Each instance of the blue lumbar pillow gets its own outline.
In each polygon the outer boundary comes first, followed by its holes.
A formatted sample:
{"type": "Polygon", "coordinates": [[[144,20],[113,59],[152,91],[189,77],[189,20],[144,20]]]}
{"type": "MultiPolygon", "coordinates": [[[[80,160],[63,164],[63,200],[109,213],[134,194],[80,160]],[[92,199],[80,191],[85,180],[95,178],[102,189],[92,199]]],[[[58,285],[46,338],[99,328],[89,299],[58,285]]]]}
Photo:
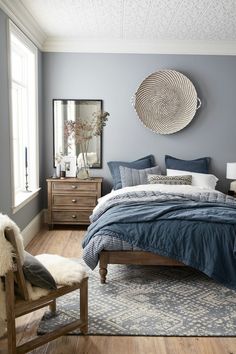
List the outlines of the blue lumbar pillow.
{"type": "Polygon", "coordinates": [[[107,163],[111,173],[113,181],[113,188],[116,190],[122,188],[122,185],[120,171],[119,167],[122,166],[131,168],[136,169],[144,169],[154,167],[155,163],[155,160],[153,155],[149,155],[132,162],[116,161],[110,161],[107,163]]]}
{"type": "Polygon", "coordinates": [[[184,160],[173,157],[169,155],[166,155],[165,158],[166,169],[170,169],[186,171],[199,173],[203,173],[208,174],[209,172],[209,167],[210,159],[209,157],[205,157],[192,160],[184,160]]]}

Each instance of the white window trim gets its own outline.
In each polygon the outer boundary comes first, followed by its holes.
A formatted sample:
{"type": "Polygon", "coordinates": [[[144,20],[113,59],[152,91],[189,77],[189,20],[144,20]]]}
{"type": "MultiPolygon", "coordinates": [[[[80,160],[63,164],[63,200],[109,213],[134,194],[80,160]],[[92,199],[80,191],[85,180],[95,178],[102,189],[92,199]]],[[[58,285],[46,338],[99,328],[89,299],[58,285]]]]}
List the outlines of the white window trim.
{"type": "Polygon", "coordinates": [[[7,46],[8,56],[8,72],[9,94],[9,106],[10,128],[10,146],[11,168],[11,184],[12,206],[12,210],[13,214],[18,211],[26,205],[38,195],[41,189],[39,186],[39,153],[38,138],[39,134],[38,123],[38,52],[37,48],[25,34],[9,19],[8,22],[7,46]],[[36,107],[36,122],[35,126],[36,130],[36,176],[38,183],[38,187],[30,192],[24,192],[20,193],[20,201],[16,204],[14,189],[14,167],[13,144],[12,136],[13,132],[13,125],[11,89],[11,48],[10,35],[12,31],[14,33],[35,52],[35,71],[36,75],[35,80],[36,107]]]}

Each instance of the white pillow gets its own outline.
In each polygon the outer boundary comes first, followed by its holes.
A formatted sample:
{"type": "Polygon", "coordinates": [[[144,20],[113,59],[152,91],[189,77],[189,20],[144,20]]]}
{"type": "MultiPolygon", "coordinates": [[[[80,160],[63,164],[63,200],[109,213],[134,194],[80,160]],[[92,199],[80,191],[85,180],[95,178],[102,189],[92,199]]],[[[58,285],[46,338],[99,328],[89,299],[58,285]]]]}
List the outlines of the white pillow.
{"type": "Polygon", "coordinates": [[[179,170],[167,169],[167,176],[169,176],[182,175],[187,173],[192,175],[192,186],[196,186],[198,187],[211,189],[215,189],[218,179],[217,177],[211,174],[205,174],[193,172],[179,170]]]}

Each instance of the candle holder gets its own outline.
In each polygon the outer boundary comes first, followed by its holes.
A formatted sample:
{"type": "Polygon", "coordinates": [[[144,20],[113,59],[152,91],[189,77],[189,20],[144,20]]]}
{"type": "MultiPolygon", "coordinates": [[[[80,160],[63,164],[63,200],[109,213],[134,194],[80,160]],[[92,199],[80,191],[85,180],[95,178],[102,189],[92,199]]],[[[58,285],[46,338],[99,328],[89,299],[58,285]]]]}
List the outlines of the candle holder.
{"type": "Polygon", "coordinates": [[[28,177],[28,169],[26,165],[25,168],[25,192],[32,192],[29,190],[28,177]]]}
{"type": "Polygon", "coordinates": [[[26,146],[25,149],[25,192],[32,192],[29,190],[28,177],[28,150],[26,146]]]}

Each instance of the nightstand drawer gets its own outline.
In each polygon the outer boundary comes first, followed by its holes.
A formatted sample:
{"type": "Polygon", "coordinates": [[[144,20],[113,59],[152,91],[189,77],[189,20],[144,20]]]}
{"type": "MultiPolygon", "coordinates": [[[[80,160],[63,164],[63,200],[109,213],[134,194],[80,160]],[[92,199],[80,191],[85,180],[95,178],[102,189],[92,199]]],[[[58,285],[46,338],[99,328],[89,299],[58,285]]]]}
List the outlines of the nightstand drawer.
{"type": "Polygon", "coordinates": [[[60,195],[53,195],[53,206],[54,208],[58,207],[73,206],[74,208],[85,207],[89,207],[94,208],[96,205],[96,200],[97,202],[96,196],[87,196],[65,195],[67,196],[63,195],[58,194],[60,195]]]}
{"type": "Polygon", "coordinates": [[[89,217],[92,213],[91,209],[90,211],[85,210],[87,211],[56,211],[52,212],[52,218],[54,223],[62,223],[66,222],[71,223],[83,223],[90,224],[89,217]]]}
{"type": "Polygon", "coordinates": [[[52,188],[53,192],[57,192],[62,191],[60,192],[67,191],[75,191],[92,192],[96,192],[97,190],[97,184],[95,181],[94,183],[92,182],[85,183],[81,182],[76,182],[72,183],[72,182],[69,183],[65,181],[66,182],[62,182],[58,183],[56,182],[52,183],[52,188]]]}

